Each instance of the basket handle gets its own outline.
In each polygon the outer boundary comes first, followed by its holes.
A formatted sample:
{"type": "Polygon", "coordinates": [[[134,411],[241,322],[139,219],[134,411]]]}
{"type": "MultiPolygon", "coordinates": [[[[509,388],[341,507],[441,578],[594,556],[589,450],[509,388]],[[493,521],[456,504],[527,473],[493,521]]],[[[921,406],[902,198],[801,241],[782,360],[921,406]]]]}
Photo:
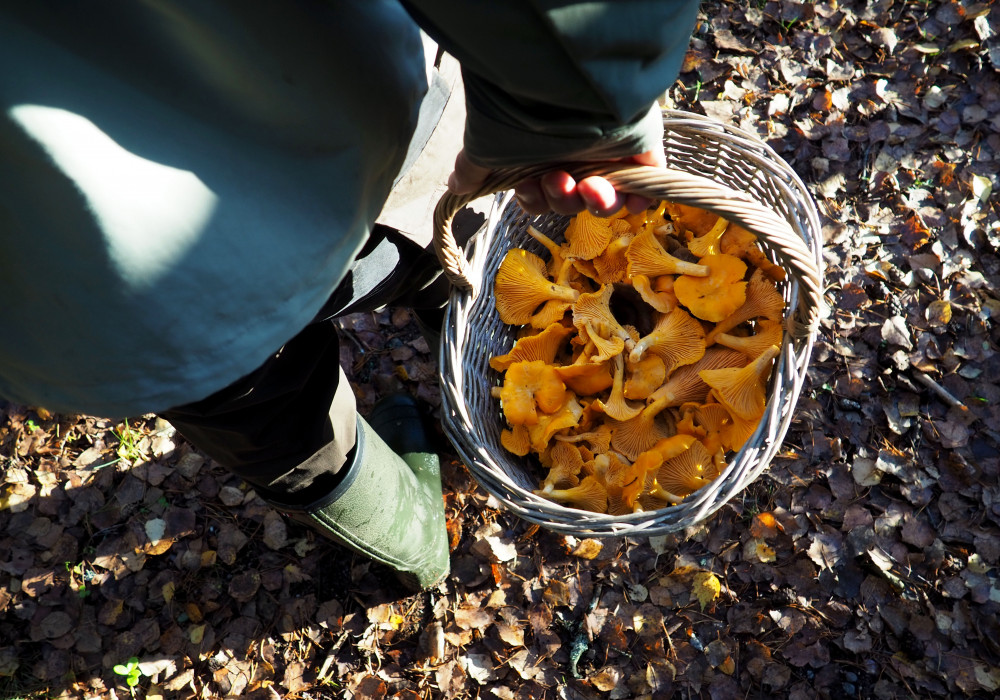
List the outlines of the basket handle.
{"type": "Polygon", "coordinates": [[[592,175],[604,177],[620,192],[635,194],[654,200],[666,200],[705,209],[741,226],[765,241],[774,252],[780,265],[800,284],[800,311],[790,330],[798,337],[808,336],[818,325],[822,307],[821,274],[814,256],[802,239],[785,219],[750,197],[708,178],[673,169],[617,163],[571,163],[495,170],[478,190],[461,196],[447,191],[435,207],[433,242],[436,253],[446,276],[454,287],[469,291],[474,287],[468,276],[468,262],[451,229],[452,220],[458,211],[480,197],[509,189],[525,179],[539,177],[553,170],[566,170],[577,181],[592,175]]]}

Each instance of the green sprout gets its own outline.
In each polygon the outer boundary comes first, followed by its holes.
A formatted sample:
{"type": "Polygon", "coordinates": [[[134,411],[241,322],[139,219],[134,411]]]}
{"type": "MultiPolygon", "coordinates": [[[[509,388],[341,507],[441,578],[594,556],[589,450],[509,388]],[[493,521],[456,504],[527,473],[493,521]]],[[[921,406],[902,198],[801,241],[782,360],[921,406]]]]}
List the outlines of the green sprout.
{"type": "Polygon", "coordinates": [[[130,688],[134,688],[138,684],[140,676],[144,674],[139,667],[139,661],[137,657],[131,657],[126,664],[119,664],[112,667],[115,674],[125,676],[126,682],[130,688]]]}
{"type": "Polygon", "coordinates": [[[93,575],[88,576],[85,567],[85,563],[81,562],[74,565],[69,560],[63,563],[66,570],[70,575],[70,588],[75,587],[80,598],[85,598],[89,596],[91,592],[87,587],[86,583],[93,575]]]}
{"type": "Polygon", "coordinates": [[[25,425],[29,433],[32,433],[39,429],[39,426],[31,419],[26,421],[25,425]]]}
{"type": "Polygon", "coordinates": [[[116,451],[119,457],[133,463],[143,456],[142,451],[139,447],[140,433],[132,428],[127,420],[118,427],[111,431],[120,443],[116,451]]]}
{"type": "Polygon", "coordinates": [[[699,78],[696,83],[695,88],[695,92],[693,102],[697,103],[699,99],[702,86],[702,82],[699,78]]]}

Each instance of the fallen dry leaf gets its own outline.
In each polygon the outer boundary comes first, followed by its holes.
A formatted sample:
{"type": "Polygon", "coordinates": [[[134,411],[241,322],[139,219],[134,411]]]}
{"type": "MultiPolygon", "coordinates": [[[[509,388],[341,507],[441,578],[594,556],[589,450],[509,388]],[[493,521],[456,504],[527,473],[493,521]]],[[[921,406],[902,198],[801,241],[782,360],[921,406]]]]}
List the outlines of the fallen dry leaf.
{"type": "Polygon", "coordinates": [[[694,577],[692,587],[692,593],[699,602],[703,610],[718,597],[721,591],[721,584],[717,577],[711,572],[698,572],[694,577]]]}

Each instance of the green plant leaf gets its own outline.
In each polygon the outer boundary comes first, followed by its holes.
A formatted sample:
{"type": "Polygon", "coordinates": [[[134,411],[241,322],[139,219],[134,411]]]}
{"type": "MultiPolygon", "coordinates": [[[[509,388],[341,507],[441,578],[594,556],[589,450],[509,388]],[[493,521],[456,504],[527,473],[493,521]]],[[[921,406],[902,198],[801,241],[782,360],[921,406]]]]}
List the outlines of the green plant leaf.
{"type": "Polygon", "coordinates": [[[121,675],[127,675],[130,673],[130,669],[124,665],[118,664],[113,667],[114,673],[121,675]]]}

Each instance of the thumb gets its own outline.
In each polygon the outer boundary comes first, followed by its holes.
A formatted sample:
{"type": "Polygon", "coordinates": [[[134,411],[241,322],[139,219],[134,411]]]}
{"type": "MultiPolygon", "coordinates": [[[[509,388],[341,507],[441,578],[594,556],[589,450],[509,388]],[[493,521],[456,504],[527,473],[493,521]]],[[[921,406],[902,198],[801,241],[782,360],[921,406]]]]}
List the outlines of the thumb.
{"type": "Polygon", "coordinates": [[[472,193],[482,186],[491,170],[474,164],[468,158],[463,148],[456,157],[454,169],[448,178],[448,188],[452,193],[462,195],[472,193]]]}

